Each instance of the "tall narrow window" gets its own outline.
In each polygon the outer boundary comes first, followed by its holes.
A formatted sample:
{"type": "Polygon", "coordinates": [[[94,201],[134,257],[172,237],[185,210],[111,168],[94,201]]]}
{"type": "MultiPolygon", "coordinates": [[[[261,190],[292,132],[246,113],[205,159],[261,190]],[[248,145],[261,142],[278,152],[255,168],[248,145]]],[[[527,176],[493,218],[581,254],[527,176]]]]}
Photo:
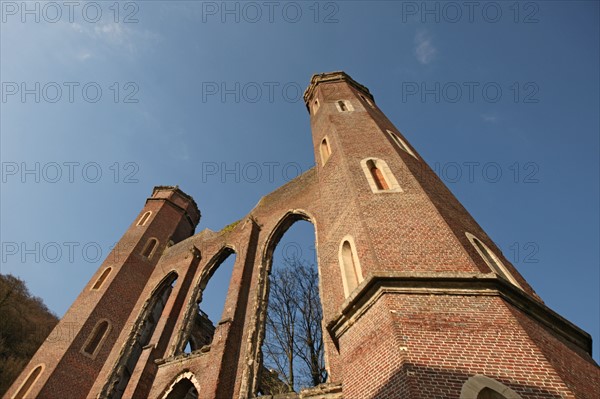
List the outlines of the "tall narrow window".
{"type": "Polygon", "coordinates": [[[108,321],[102,320],[95,326],[83,349],[84,354],[94,357],[98,352],[100,348],[101,344],[107,335],[110,327],[108,321]]]}
{"type": "Polygon", "coordinates": [[[398,135],[393,132],[389,130],[386,130],[386,131],[396,145],[397,147],[413,156],[413,157],[417,158],[416,156],[408,146],[398,135]]]}
{"type": "Polygon", "coordinates": [[[402,192],[402,190],[396,179],[385,161],[374,158],[369,158],[361,160],[361,166],[371,189],[374,193],[389,192],[402,192]]]}
{"type": "Polygon", "coordinates": [[[341,244],[339,257],[344,288],[345,296],[348,297],[360,283],[363,279],[357,255],[353,246],[351,243],[350,239],[345,239],[341,244]]]}
{"type": "Polygon", "coordinates": [[[342,112],[353,111],[354,109],[352,105],[349,101],[345,100],[339,100],[335,103],[339,112],[342,112]]]}
{"type": "Polygon", "coordinates": [[[324,165],[327,161],[331,154],[331,152],[327,138],[324,138],[321,142],[320,147],[320,151],[322,163],[324,165]]]}
{"type": "Polygon", "coordinates": [[[146,211],[139,220],[137,224],[137,226],[144,226],[148,220],[152,213],[151,211],[146,211]]]}
{"type": "Polygon", "coordinates": [[[315,99],[313,103],[313,114],[317,114],[316,113],[318,110],[320,105],[318,99],[315,99]]]}
{"type": "Polygon", "coordinates": [[[360,96],[364,102],[365,102],[372,108],[374,108],[374,105],[373,104],[369,99],[362,95],[360,95],[360,96]]]}
{"type": "Polygon", "coordinates": [[[490,268],[494,272],[506,280],[519,287],[519,285],[507,269],[493,252],[482,242],[476,237],[470,233],[466,233],[467,237],[472,244],[476,249],[479,254],[490,268]]]}
{"type": "Polygon", "coordinates": [[[158,240],[155,238],[151,238],[147,243],[143,251],[142,252],[142,256],[143,256],[149,259],[151,258],[158,243],[158,240]]]}
{"type": "Polygon", "coordinates": [[[266,313],[263,318],[260,335],[261,347],[257,347],[256,354],[260,369],[257,381],[256,391],[265,396],[279,397],[278,393],[299,392],[304,388],[316,386],[327,381],[328,375],[325,360],[323,336],[327,337],[322,323],[323,315],[319,290],[320,285],[318,266],[308,259],[302,257],[303,249],[309,247],[314,248],[315,230],[306,215],[290,212],[280,220],[276,227],[269,235],[269,240],[264,253],[264,260],[268,276],[260,288],[266,297],[266,313]],[[288,243],[293,243],[295,250],[290,251],[288,243]],[[297,378],[301,375],[309,378],[297,378]]]}
{"type": "Polygon", "coordinates": [[[98,290],[102,285],[108,276],[111,272],[112,268],[110,267],[109,267],[105,269],[101,275],[96,281],[93,287],[92,286],[92,290],[98,290]]]}
{"type": "Polygon", "coordinates": [[[42,371],[43,367],[39,365],[31,371],[26,379],[17,392],[13,397],[13,399],[20,399],[24,398],[37,379],[40,375],[42,371]]]}
{"type": "Polygon", "coordinates": [[[367,164],[377,187],[380,190],[388,190],[389,186],[383,175],[383,174],[380,169],[379,170],[373,161],[369,161],[367,164]]]}

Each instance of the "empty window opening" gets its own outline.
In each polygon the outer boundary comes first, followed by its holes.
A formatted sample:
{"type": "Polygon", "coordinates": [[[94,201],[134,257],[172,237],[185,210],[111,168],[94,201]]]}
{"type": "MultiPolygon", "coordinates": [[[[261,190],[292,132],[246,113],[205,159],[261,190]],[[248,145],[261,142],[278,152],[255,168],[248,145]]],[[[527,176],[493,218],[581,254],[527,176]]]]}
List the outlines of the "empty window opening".
{"type": "Polygon", "coordinates": [[[358,286],[363,279],[361,270],[355,248],[350,239],[344,239],[340,248],[340,263],[345,296],[348,297],[353,290],[358,286]]]}
{"type": "Polygon", "coordinates": [[[498,274],[505,276],[501,268],[494,258],[492,257],[488,251],[483,245],[477,238],[474,238],[473,241],[486,262],[487,264],[491,266],[492,270],[498,274]]]}
{"type": "Polygon", "coordinates": [[[175,384],[173,386],[169,392],[165,397],[165,399],[195,399],[199,397],[199,394],[194,384],[187,378],[183,378],[175,384]]]}
{"type": "Polygon", "coordinates": [[[493,272],[515,285],[520,287],[517,282],[508,270],[491,250],[476,237],[470,233],[466,233],[469,240],[483,259],[493,272]]]}
{"type": "Polygon", "coordinates": [[[94,290],[98,290],[102,285],[108,276],[111,272],[112,268],[110,267],[109,267],[105,269],[101,275],[96,281],[92,288],[94,290]]]}
{"type": "Polygon", "coordinates": [[[236,255],[233,249],[229,247],[224,247],[210,260],[206,269],[206,273],[200,277],[199,288],[193,309],[189,309],[186,318],[186,325],[177,345],[176,353],[190,353],[212,343],[216,327],[223,317],[229,287],[236,259],[236,255]]]}
{"type": "MultiPolygon", "coordinates": [[[[207,314],[198,307],[196,313],[193,317],[193,324],[190,331],[189,338],[183,350],[184,353],[189,353],[201,349],[203,346],[210,345],[213,339],[215,330],[215,326],[207,314]]],[[[214,320],[218,320],[215,317],[214,320]]]]}
{"type": "Polygon", "coordinates": [[[476,375],[471,377],[463,384],[459,399],[521,399],[520,395],[510,388],[496,380],[482,375],[476,375]]]}
{"type": "Polygon", "coordinates": [[[372,108],[374,108],[374,106],[372,102],[366,97],[362,95],[360,95],[360,96],[364,102],[365,102],[372,108]]]}
{"type": "Polygon", "coordinates": [[[20,399],[24,398],[29,391],[40,375],[42,371],[43,367],[40,365],[33,369],[28,376],[17,392],[13,397],[13,399],[20,399]]]}
{"type": "Polygon", "coordinates": [[[477,399],[507,399],[505,396],[490,388],[483,388],[485,389],[481,390],[477,396],[477,399]]]}
{"type": "Polygon", "coordinates": [[[313,114],[317,114],[316,113],[318,110],[320,106],[318,99],[315,99],[313,103],[313,114]]]}
{"type": "Polygon", "coordinates": [[[322,163],[324,165],[330,157],[331,153],[330,147],[327,138],[324,138],[321,142],[320,147],[320,151],[322,163]]]}
{"type": "Polygon", "coordinates": [[[362,167],[372,192],[376,193],[385,192],[402,192],[402,190],[393,174],[385,161],[374,158],[368,158],[361,161],[361,167],[362,167]]]}
{"type": "Polygon", "coordinates": [[[110,326],[107,320],[103,320],[98,323],[93,330],[93,331],[84,347],[83,352],[91,356],[95,356],[100,348],[101,344],[107,335],[110,326]]]}
{"type": "Polygon", "coordinates": [[[144,213],[140,219],[137,224],[137,226],[144,226],[150,217],[152,213],[151,211],[148,211],[144,213]]]}
{"type": "Polygon", "coordinates": [[[147,243],[143,251],[142,252],[142,256],[146,257],[146,258],[150,259],[154,253],[155,248],[157,247],[158,241],[156,238],[151,238],[147,243]]]}
{"type": "Polygon", "coordinates": [[[381,190],[388,190],[389,186],[383,175],[381,171],[375,164],[371,159],[367,164],[373,178],[378,189],[381,190]]]}
{"type": "Polygon", "coordinates": [[[319,385],[327,380],[327,374],[324,355],[324,344],[321,326],[322,318],[322,309],[319,290],[319,274],[315,254],[315,236],[314,225],[298,215],[292,214],[279,225],[273,234],[267,253],[269,276],[267,280],[267,310],[264,321],[264,339],[262,343],[258,386],[257,391],[264,395],[275,395],[293,391],[298,392],[303,388],[319,385]]]}
{"type": "Polygon", "coordinates": [[[386,131],[398,148],[408,153],[414,157],[416,158],[416,156],[413,152],[403,140],[398,135],[393,132],[389,130],[386,130],[386,131]]]}
{"type": "Polygon", "coordinates": [[[221,320],[225,306],[227,294],[227,287],[229,287],[234,265],[236,260],[236,254],[232,249],[226,248],[223,252],[220,259],[215,262],[212,273],[203,289],[198,311],[198,318],[216,324],[221,320]]]}
{"type": "Polygon", "coordinates": [[[352,105],[349,101],[345,100],[339,100],[335,102],[336,108],[337,108],[339,112],[344,112],[353,111],[354,109],[352,105]]]}
{"type": "Polygon", "coordinates": [[[154,291],[142,309],[141,313],[136,322],[133,333],[131,334],[124,353],[119,361],[121,367],[117,367],[111,376],[109,384],[109,392],[106,392],[106,396],[116,399],[122,398],[131,376],[142,353],[144,347],[148,345],[151,339],[157,324],[162,316],[163,311],[176,284],[178,276],[176,272],[171,272],[164,278],[154,291]]]}

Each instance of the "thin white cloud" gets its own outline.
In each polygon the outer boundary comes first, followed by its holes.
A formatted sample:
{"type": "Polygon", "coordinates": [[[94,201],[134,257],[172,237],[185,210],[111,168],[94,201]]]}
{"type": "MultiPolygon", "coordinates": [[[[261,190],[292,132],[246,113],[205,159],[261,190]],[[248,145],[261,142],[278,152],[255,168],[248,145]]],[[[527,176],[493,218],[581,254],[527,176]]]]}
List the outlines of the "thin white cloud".
{"type": "Polygon", "coordinates": [[[498,119],[497,116],[488,114],[482,114],[481,116],[482,118],[485,122],[496,123],[498,119]]]}
{"type": "Polygon", "coordinates": [[[75,58],[80,61],[84,61],[89,58],[99,56],[104,52],[123,52],[130,56],[135,56],[140,48],[143,49],[161,40],[161,35],[147,30],[139,29],[136,25],[129,26],[122,23],[112,23],[82,24],[76,22],[68,24],[71,30],[77,32],[84,41],[78,43],[84,46],[84,50],[75,54],[75,58]]]}
{"type": "Polygon", "coordinates": [[[93,55],[89,52],[87,51],[83,51],[79,53],[76,56],[77,59],[82,62],[87,60],[91,58],[92,56],[93,55]]]}
{"type": "Polygon", "coordinates": [[[122,44],[126,39],[128,35],[125,29],[123,29],[121,24],[117,23],[108,23],[110,24],[98,25],[94,26],[94,32],[97,38],[103,38],[110,42],[118,44],[122,44]]]}
{"type": "Polygon", "coordinates": [[[428,64],[433,61],[437,53],[437,49],[433,46],[431,37],[429,35],[426,31],[421,31],[416,34],[415,39],[415,44],[416,46],[415,51],[417,59],[420,63],[424,64],[428,64]]]}

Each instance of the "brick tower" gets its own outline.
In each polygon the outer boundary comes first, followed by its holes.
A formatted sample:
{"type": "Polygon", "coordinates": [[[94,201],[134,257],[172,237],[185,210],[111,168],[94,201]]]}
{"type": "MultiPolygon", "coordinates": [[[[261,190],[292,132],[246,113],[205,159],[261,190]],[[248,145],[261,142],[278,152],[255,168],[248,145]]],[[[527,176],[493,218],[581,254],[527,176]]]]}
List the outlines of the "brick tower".
{"type": "Polygon", "coordinates": [[[158,187],[127,232],[7,394],[6,398],[40,397],[44,398],[250,398],[264,391],[268,373],[263,367],[261,354],[273,251],[282,235],[296,220],[306,220],[315,225],[328,383],[301,393],[302,398],[532,399],[543,398],[597,398],[600,392],[600,369],[591,357],[591,336],[549,309],[414,149],[378,108],[369,90],[342,72],[314,75],[304,96],[311,120],[316,166],[268,195],[244,218],[218,232],[206,230],[194,235],[200,214],[192,199],[175,187],[158,187]],[[222,318],[211,322],[201,310],[203,290],[217,267],[230,255],[236,256],[222,318]]]}

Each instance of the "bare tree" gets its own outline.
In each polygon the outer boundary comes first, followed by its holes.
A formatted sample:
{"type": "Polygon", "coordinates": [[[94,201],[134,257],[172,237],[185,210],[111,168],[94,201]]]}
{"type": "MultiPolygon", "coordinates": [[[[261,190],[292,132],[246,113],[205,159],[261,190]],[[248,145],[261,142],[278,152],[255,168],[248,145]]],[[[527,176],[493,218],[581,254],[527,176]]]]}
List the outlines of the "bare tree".
{"type": "Polygon", "coordinates": [[[263,346],[263,366],[262,391],[272,394],[281,393],[319,384],[326,381],[327,375],[324,365],[324,351],[321,325],[322,321],[322,309],[319,296],[318,275],[316,268],[296,258],[286,258],[279,267],[274,267],[270,277],[270,290],[266,321],[266,331],[263,346]],[[274,379],[274,374],[282,383],[277,383],[274,379]]]}
{"type": "Polygon", "coordinates": [[[298,357],[304,364],[301,370],[309,375],[310,386],[315,386],[326,381],[327,377],[324,361],[324,349],[322,331],[322,320],[323,316],[321,303],[319,293],[319,279],[318,272],[315,267],[311,267],[304,264],[297,263],[294,268],[299,289],[298,294],[297,310],[300,316],[298,326],[298,338],[295,342],[295,352],[298,357]]]}

